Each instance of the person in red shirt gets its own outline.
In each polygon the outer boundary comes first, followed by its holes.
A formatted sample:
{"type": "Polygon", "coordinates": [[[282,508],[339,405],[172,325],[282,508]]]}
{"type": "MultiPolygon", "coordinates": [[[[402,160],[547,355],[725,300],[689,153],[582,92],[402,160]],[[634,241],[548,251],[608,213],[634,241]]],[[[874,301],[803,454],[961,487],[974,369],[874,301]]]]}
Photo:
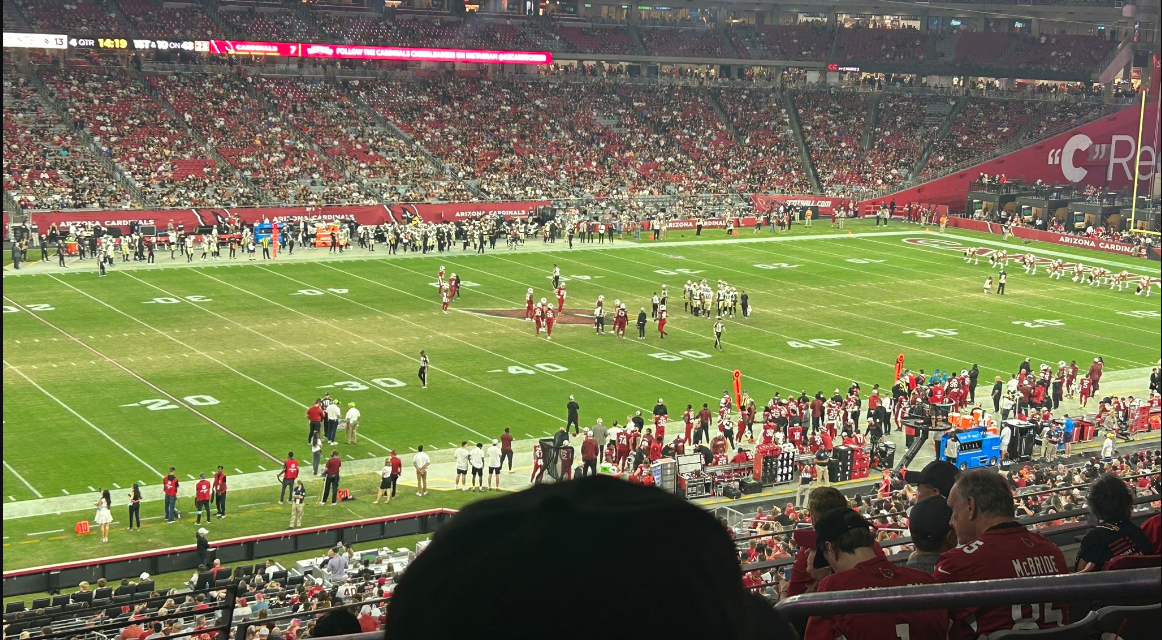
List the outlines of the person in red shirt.
{"type": "Polygon", "coordinates": [[[312,436],[316,433],[320,433],[322,429],[322,424],[325,417],[325,413],[321,405],[321,399],[316,399],[315,403],[307,409],[306,414],[309,421],[308,443],[312,442],[312,436]]]}
{"type": "Polygon", "coordinates": [[[600,446],[596,439],[591,436],[586,428],[586,436],[581,444],[582,476],[592,475],[596,475],[597,471],[597,462],[600,446]]]}
{"type": "Polygon", "coordinates": [[[200,477],[195,486],[195,509],[198,514],[196,524],[201,524],[203,509],[205,513],[207,524],[211,521],[210,506],[211,483],[206,478],[206,473],[200,473],[200,477]]]}
{"type": "Polygon", "coordinates": [[[525,321],[531,321],[533,317],[534,295],[533,288],[529,288],[526,294],[526,304],[525,321]]]}
{"type": "MultiPolygon", "coordinates": [[[[817,592],[851,591],[869,588],[892,587],[935,583],[933,577],[923,571],[895,565],[875,552],[875,538],[871,525],[856,511],[844,508],[830,511],[815,520],[816,545],[813,553],[809,553],[816,569],[829,567],[835,572],[819,581],[817,592]]],[[[810,617],[802,640],[833,640],[840,637],[850,640],[897,640],[901,638],[942,638],[948,629],[948,614],[946,610],[906,611],[860,614],[840,614],[810,617]]]]}
{"type": "Polygon", "coordinates": [[[688,404],[683,415],[683,419],[685,427],[685,436],[684,443],[691,443],[694,421],[694,413],[692,409],[692,405],[688,404]]]}
{"type": "Polygon", "coordinates": [[[540,302],[535,307],[533,311],[533,318],[536,335],[539,336],[542,328],[546,299],[542,298],[540,302]]]}
{"type": "Polygon", "coordinates": [[[171,466],[168,473],[163,479],[163,487],[165,510],[165,519],[167,523],[175,523],[179,516],[176,505],[179,486],[179,481],[175,474],[176,468],[171,466]]]}
{"type": "Polygon", "coordinates": [[[293,452],[288,452],[283,468],[276,476],[282,484],[282,488],[280,492],[280,497],[279,504],[284,504],[285,495],[288,491],[293,492],[294,485],[299,475],[299,463],[295,458],[293,452]]]}
{"type": "Polygon", "coordinates": [[[224,467],[219,464],[213,478],[212,490],[218,518],[221,519],[226,517],[227,476],[224,472],[224,467]]]}
{"type": "Polygon", "coordinates": [[[513,455],[512,445],[514,438],[511,434],[509,428],[505,428],[504,433],[500,436],[501,448],[501,464],[503,464],[506,459],[508,462],[508,471],[512,473],[513,455]]]}
{"type": "Polygon", "coordinates": [[[616,464],[622,468],[624,461],[628,458],[630,451],[629,434],[627,430],[623,429],[618,432],[615,439],[616,451],[616,464]]]}
{"type": "MultiPolygon", "coordinates": [[[[1015,502],[1010,487],[1003,477],[989,469],[976,469],[961,473],[948,498],[948,505],[952,510],[951,525],[956,532],[959,546],[942,554],[937,562],[934,575],[938,583],[948,583],[1064,574],[1068,572],[1063,553],[1059,547],[1041,535],[1028,530],[1014,519],[1015,502]]],[[[1001,630],[1038,628],[1049,629],[1068,624],[1068,606],[1063,603],[1040,603],[1038,604],[956,609],[950,612],[952,625],[948,636],[949,640],[975,640],[1001,630]]]]}
{"type": "Polygon", "coordinates": [[[566,292],[565,285],[563,284],[557,288],[556,293],[558,304],[556,311],[557,315],[562,312],[564,303],[566,298],[566,292]]]}
{"type": "Polygon", "coordinates": [[[1157,555],[1162,549],[1162,515],[1155,515],[1142,524],[1142,530],[1152,545],[1153,550],[1152,553],[1157,555]]]}
{"type": "Polygon", "coordinates": [[[704,441],[709,442],[710,438],[709,433],[709,427],[712,416],[707,403],[704,403],[702,409],[697,413],[698,421],[698,427],[694,435],[694,444],[699,444],[704,441]]]}
{"type": "Polygon", "coordinates": [[[390,462],[391,472],[389,477],[391,488],[391,494],[387,501],[396,497],[398,479],[402,473],[402,461],[398,456],[396,450],[390,450],[390,462]]]}
{"type": "MultiPolygon", "coordinates": [[[[787,589],[787,597],[806,593],[817,581],[831,573],[829,568],[817,569],[808,564],[808,550],[815,548],[815,530],[811,528],[799,528],[794,530],[793,539],[801,551],[796,555],[787,589]]],[[[837,489],[830,487],[820,487],[812,490],[808,498],[808,512],[816,517],[821,514],[837,509],[848,509],[848,499],[837,489]]],[[[873,548],[878,556],[884,556],[884,552],[877,542],[873,548]]],[[[790,507],[787,512],[789,517],[794,512],[793,506],[789,503],[790,507]]]]}
{"type": "Polygon", "coordinates": [[[660,438],[655,438],[649,447],[649,458],[651,462],[655,461],[661,458],[662,452],[662,442],[660,438]]]}
{"type": "Polygon", "coordinates": [[[1091,395],[1093,390],[1092,385],[1092,380],[1087,377],[1080,379],[1079,386],[1079,399],[1081,408],[1085,408],[1091,395]]]}
{"type": "Polygon", "coordinates": [[[378,619],[372,615],[372,607],[369,605],[365,605],[361,608],[358,620],[362,633],[369,633],[379,631],[380,627],[378,619]]]}
{"type": "Polygon", "coordinates": [[[340,480],[340,471],[342,463],[337,450],[333,450],[330,457],[325,464],[324,474],[325,478],[324,490],[320,499],[317,504],[323,505],[330,495],[332,505],[336,504],[340,480]]]}

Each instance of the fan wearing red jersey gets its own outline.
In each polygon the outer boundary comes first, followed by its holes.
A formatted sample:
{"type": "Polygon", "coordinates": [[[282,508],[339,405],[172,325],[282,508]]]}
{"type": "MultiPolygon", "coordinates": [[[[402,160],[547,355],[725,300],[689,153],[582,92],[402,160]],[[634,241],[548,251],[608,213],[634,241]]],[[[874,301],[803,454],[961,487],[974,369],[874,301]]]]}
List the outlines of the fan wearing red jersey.
{"type": "MultiPolygon", "coordinates": [[[[933,577],[922,571],[896,565],[876,553],[873,528],[861,515],[851,508],[832,509],[815,520],[815,548],[812,558],[815,569],[830,567],[835,572],[819,581],[817,592],[851,591],[870,588],[903,586],[935,583],[933,577]]],[[[898,640],[902,638],[943,638],[948,627],[948,614],[946,610],[904,611],[864,614],[840,614],[810,617],[802,640],[834,640],[839,637],[848,640],[898,640]]]]}
{"type": "MultiPolygon", "coordinates": [[[[949,495],[948,504],[952,510],[951,525],[956,532],[960,546],[941,555],[936,565],[934,576],[938,583],[948,583],[1065,574],[1067,569],[1062,551],[1042,535],[1029,531],[1013,518],[1015,506],[1011,490],[1003,478],[990,469],[976,469],[961,474],[949,495]]],[[[1054,628],[1068,623],[1068,609],[1065,603],[1037,603],[992,607],[955,609],[950,612],[952,623],[949,640],[979,640],[999,630],[1029,630],[1054,628]]]]}

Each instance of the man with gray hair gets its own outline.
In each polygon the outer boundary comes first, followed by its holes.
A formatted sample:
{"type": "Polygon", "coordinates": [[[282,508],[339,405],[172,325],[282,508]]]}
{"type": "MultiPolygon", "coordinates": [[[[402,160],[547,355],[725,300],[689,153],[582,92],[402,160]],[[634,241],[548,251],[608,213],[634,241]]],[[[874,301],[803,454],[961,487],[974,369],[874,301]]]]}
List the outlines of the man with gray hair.
{"type": "MultiPolygon", "coordinates": [[[[960,474],[946,502],[952,511],[950,523],[961,546],[943,553],[936,564],[934,575],[938,583],[948,583],[1064,574],[1068,572],[1062,550],[1043,536],[1029,530],[1014,519],[1015,503],[1010,486],[1004,478],[990,469],[976,469],[960,474]]],[[[1068,606],[1063,603],[1040,604],[958,609],[950,611],[952,623],[949,638],[956,640],[984,637],[1001,630],[1038,628],[1049,629],[1068,624],[1068,606]]]]}
{"type": "Polygon", "coordinates": [[[603,449],[608,442],[608,429],[603,423],[602,419],[598,418],[591,430],[592,437],[599,445],[603,449]]]}

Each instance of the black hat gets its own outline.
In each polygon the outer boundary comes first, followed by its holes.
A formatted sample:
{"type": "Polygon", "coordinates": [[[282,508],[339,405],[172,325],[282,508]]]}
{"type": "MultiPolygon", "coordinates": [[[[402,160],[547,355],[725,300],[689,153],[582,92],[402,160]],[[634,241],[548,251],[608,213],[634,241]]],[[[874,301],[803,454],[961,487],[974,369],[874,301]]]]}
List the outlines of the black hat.
{"type": "Polygon", "coordinates": [[[814,527],[816,539],[816,553],[814,561],[814,567],[820,569],[829,567],[823,552],[826,542],[833,542],[847,532],[864,528],[870,528],[871,524],[856,511],[846,507],[828,511],[814,522],[814,527]]]}
{"type": "Polygon", "coordinates": [[[960,473],[956,466],[946,461],[936,460],[926,465],[921,471],[904,471],[904,481],[909,484],[926,484],[938,490],[943,497],[948,497],[952,488],[960,473]]]}
{"type": "MultiPolygon", "coordinates": [[[[587,622],[596,622],[596,616],[619,620],[619,637],[666,637],[680,640],[713,637],[793,637],[786,623],[757,595],[747,593],[740,582],[737,554],[726,529],[709,513],[680,498],[656,489],[601,476],[535,487],[498,498],[470,503],[435,532],[430,546],[409,565],[392,597],[386,629],[386,637],[449,637],[462,631],[463,620],[480,618],[520,602],[525,613],[515,619],[508,635],[513,638],[541,637],[545,629],[561,627],[560,593],[544,587],[544,576],[562,563],[561,539],[600,540],[614,531],[628,539],[650,539],[652,555],[684,558],[682,563],[660,563],[649,581],[632,581],[619,588],[619,595],[602,611],[589,612],[587,622]],[[672,609],[671,615],[642,616],[639,604],[645,597],[672,609]],[[447,579],[454,571],[461,575],[489,575],[491,588],[481,591],[477,582],[447,579]],[[448,602],[458,603],[456,616],[446,615],[448,602]],[[659,532],[681,530],[682,537],[658,536],[659,532]]],[[[596,593],[608,588],[608,577],[598,572],[581,572],[569,582],[579,593],[596,593]]],[[[562,634],[564,640],[591,637],[592,625],[580,624],[562,634]]]]}
{"type": "Polygon", "coordinates": [[[947,504],[947,500],[941,496],[930,496],[919,501],[914,505],[909,513],[909,529],[914,539],[918,536],[934,540],[941,540],[950,529],[950,520],[952,516],[952,510],[947,504]]]}

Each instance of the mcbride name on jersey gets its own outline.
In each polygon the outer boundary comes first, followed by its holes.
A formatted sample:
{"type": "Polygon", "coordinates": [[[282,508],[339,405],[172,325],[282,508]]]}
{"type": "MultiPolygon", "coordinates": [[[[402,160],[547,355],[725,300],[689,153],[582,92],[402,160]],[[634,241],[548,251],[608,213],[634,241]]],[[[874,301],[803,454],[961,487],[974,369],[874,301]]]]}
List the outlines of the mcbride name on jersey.
{"type": "MultiPolygon", "coordinates": [[[[1067,570],[1063,553],[1057,546],[1040,534],[1029,531],[1019,523],[1011,522],[992,527],[972,543],[948,551],[941,555],[935,568],[934,577],[938,583],[945,583],[1064,574],[1067,570]]],[[[1049,629],[1068,623],[1068,609],[1066,604],[1044,603],[1043,604],[1002,606],[986,608],[955,609],[950,612],[952,623],[949,640],[977,640],[999,630],[1049,629]]]]}

